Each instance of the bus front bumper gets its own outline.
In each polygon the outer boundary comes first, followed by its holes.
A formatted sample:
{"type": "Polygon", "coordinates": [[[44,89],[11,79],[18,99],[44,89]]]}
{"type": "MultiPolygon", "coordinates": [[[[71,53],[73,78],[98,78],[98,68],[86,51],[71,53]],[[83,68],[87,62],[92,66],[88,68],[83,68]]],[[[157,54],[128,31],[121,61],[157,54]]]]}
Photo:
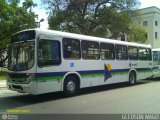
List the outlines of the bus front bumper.
{"type": "Polygon", "coordinates": [[[37,94],[37,90],[36,87],[37,89],[36,84],[35,82],[31,82],[28,84],[15,84],[7,81],[7,88],[10,90],[16,91],[22,93],[27,93],[35,95],[37,94]]]}

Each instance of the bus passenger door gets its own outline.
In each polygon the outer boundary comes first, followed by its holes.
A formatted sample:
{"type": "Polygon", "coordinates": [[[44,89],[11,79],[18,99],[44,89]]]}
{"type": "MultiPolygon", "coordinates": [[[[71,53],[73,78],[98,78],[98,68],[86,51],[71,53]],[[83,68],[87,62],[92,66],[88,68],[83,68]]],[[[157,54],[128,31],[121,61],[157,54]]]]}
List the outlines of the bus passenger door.
{"type": "Polygon", "coordinates": [[[61,65],[61,58],[60,45],[59,38],[54,36],[49,36],[49,39],[48,36],[41,36],[38,41],[38,47],[37,51],[38,55],[37,60],[38,61],[37,74],[38,91],[39,95],[41,93],[47,93],[56,91],[60,91],[62,87],[61,88],[61,84],[57,79],[57,74],[55,73],[59,73],[57,71],[59,68],[60,63],[61,65]]]}

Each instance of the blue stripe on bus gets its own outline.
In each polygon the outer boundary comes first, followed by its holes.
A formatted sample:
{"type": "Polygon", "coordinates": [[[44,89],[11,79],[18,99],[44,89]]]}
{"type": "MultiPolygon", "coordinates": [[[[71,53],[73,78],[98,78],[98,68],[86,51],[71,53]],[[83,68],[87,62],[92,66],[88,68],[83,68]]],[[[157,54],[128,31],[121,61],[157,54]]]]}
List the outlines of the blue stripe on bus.
{"type": "Polygon", "coordinates": [[[100,73],[104,73],[104,70],[89,70],[87,71],[76,71],[80,74],[93,74],[100,73]]]}
{"type": "MultiPolygon", "coordinates": [[[[69,71],[66,71],[62,72],[53,72],[39,73],[32,73],[36,75],[35,77],[39,78],[42,77],[47,77],[60,76],[64,76],[67,72],[71,72],[69,71]]],[[[93,74],[104,73],[105,70],[88,70],[84,71],[75,71],[77,72],[81,75],[88,74],[93,74]]],[[[7,74],[11,77],[20,78],[26,78],[27,77],[27,73],[9,73],[7,74]]],[[[113,73],[116,72],[129,72],[130,69],[112,69],[110,72],[112,73],[113,71],[113,73]]],[[[147,70],[152,70],[149,68],[134,68],[138,71],[147,70]]]]}
{"type": "MultiPolygon", "coordinates": [[[[64,76],[67,72],[68,71],[64,72],[56,72],[42,73],[38,73],[37,72],[36,77],[47,77],[60,76],[64,76]]],[[[75,71],[77,72],[81,75],[88,74],[93,74],[104,73],[104,70],[89,70],[85,71],[75,71]]],[[[116,70],[111,70],[111,72],[127,72],[131,69],[114,69],[116,70]]],[[[70,72],[69,70],[68,72],[70,72]]]]}
{"type": "Polygon", "coordinates": [[[40,78],[38,77],[46,77],[59,76],[63,76],[68,72],[51,72],[47,73],[38,73],[37,72],[36,77],[40,78]]]}

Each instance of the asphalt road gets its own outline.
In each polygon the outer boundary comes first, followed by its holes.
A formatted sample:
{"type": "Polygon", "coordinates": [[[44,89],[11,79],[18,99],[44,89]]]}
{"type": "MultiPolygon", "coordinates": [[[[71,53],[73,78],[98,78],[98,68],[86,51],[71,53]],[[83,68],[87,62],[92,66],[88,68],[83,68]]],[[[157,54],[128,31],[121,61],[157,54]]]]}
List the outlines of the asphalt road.
{"type": "Polygon", "coordinates": [[[144,80],[139,82],[138,83],[138,84],[134,86],[128,86],[126,83],[120,84],[109,85],[105,86],[82,89],[80,95],[73,97],[71,97],[67,98],[63,96],[61,92],[46,94],[35,96],[30,95],[26,94],[16,93],[18,92],[10,91],[5,89],[1,89],[0,92],[0,112],[5,112],[8,110],[27,110],[32,114],[36,113],[41,114],[41,113],[62,114],[112,114],[135,113],[154,113],[152,114],[160,113],[160,80],[144,80]]]}

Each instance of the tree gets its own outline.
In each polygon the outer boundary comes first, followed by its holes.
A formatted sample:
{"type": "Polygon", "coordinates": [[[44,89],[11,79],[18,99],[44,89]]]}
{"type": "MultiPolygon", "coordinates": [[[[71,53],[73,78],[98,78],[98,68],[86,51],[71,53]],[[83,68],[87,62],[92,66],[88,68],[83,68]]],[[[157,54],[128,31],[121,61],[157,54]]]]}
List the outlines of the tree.
{"type": "Polygon", "coordinates": [[[127,41],[129,41],[141,43],[145,43],[146,39],[147,39],[146,36],[147,33],[144,27],[137,24],[131,24],[128,31],[127,37],[127,41]]]}
{"type": "Polygon", "coordinates": [[[42,0],[48,7],[50,11],[49,18],[48,17],[49,23],[50,30],[51,29],[66,31],[89,35],[105,37],[108,30],[109,29],[113,34],[112,33],[112,38],[117,38],[118,35],[123,32],[126,32],[128,27],[131,20],[132,19],[130,19],[134,9],[136,9],[136,5],[138,4],[137,0],[78,0],[80,1],[72,0],[42,0]]]}
{"type": "Polygon", "coordinates": [[[30,10],[28,11],[31,12],[32,12],[32,7],[36,7],[38,5],[34,3],[33,0],[25,0],[23,3],[23,7],[30,10]]]}
{"type": "Polygon", "coordinates": [[[35,19],[36,15],[33,13],[28,13],[26,9],[23,7],[18,7],[19,1],[20,0],[12,0],[11,2],[7,2],[4,0],[0,0],[0,18],[0,67],[7,58],[4,57],[3,54],[7,49],[6,49],[8,44],[9,44],[11,36],[18,31],[29,28],[33,28],[37,25],[35,23],[35,19]]]}
{"type": "Polygon", "coordinates": [[[8,4],[9,3],[13,6],[19,7],[18,6],[20,2],[20,0],[8,0],[8,4]]]}

